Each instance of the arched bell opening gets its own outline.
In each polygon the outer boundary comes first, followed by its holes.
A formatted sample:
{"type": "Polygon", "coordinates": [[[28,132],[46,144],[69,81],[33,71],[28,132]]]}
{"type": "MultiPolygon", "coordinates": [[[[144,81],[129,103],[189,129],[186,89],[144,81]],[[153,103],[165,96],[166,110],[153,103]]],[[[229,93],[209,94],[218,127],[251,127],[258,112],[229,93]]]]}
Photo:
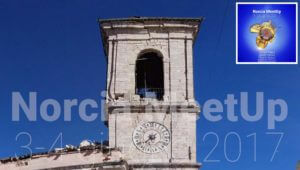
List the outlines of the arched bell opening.
{"type": "Polygon", "coordinates": [[[137,94],[142,98],[154,98],[159,100],[163,100],[164,92],[164,80],[163,63],[163,59],[161,55],[157,52],[153,51],[149,51],[143,53],[139,55],[136,61],[136,70],[135,68],[136,74],[135,72],[136,80],[136,94],[137,94]]]}

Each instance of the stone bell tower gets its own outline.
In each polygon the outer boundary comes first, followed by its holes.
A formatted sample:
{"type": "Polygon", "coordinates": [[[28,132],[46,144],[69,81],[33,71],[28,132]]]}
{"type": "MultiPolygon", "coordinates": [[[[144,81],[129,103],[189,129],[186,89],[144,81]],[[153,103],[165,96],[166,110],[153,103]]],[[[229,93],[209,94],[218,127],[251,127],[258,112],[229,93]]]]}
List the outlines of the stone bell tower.
{"type": "Polygon", "coordinates": [[[194,96],[193,67],[193,44],[197,35],[202,18],[142,18],[135,18],[113,19],[99,20],[104,50],[108,64],[107,71],[107,82],[106,115],[109,131],[109,143],[110,147],[120,149],[129,165],[133,169],[197,169],[201,167],[196,160],[196,122],[199,111],[199,106],[195,103],[194,96]]]}

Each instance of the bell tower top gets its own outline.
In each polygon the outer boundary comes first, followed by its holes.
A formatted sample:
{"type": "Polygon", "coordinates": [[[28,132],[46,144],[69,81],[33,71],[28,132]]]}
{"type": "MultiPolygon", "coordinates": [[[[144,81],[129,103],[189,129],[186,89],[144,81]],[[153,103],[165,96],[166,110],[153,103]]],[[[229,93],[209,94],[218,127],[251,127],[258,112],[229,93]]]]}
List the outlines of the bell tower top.
{"type": "Polygon", "coordinates": [[[138,17],[134,18],[110,19],[99,20],[104,52],[107,58],[108,65],[107,78],[107,102],[121,100],[137,101],[146,100],[155,100],[165,102],[176,101],[174,102],[194,101],[193,68],[193,44],[199,30],[199,26],[204,18],[159,18],[138,17]]]}
{"type": "MultiPolygon", "coordinates": [[[[203,18],[202,17],[196,18],[168,18],[158,17],[160,18],[154,17],[155,18],[149,17],[136,17],[132,18],[127,18],[105,19],[99,19],[100,26],[101,30],[103,45],[106,56],[107,56],[108,46],[108,41],[113,39],[115,38],[116,39],[117,32],[112,33],[112,30],[118,30],[122,32],[121,30],[123,30],[123,35],[125,30],[132,29],[137,30],[135,31],[149,29],[151,28],[153,30],[158,29],[162,29],[162,27],[165,31],[168,27],[171,33],[172,27],[174,32],[177,32],[173,29],[177,27],[177,31],[181,30],[189,30],[192,34],[190,38],[196,39],[195,38],[199,30],[198,26],[200,25],[203,20],[203,18]]],[[[170,38],[172,38],[172,35],[171,36],[170,38]]],[[[176,38],[176,36],[174,37],[173,38],[176,38]]],[[[130,37],[126,37],[129,38],[130,40],[130,37]]],[[[122,39],[122,37],[119,38],[122,39]]]]}

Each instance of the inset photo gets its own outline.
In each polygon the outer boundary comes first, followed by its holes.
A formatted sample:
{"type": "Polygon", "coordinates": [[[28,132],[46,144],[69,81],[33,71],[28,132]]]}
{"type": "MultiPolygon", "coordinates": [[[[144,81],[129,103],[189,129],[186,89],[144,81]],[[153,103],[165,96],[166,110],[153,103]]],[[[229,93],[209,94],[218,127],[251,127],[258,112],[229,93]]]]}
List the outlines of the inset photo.
{"type": "Polygon", "coordinates": [[[298,2],[267,2],[237,2],[236,5],[236,64],[298,64],[298,2]]]}

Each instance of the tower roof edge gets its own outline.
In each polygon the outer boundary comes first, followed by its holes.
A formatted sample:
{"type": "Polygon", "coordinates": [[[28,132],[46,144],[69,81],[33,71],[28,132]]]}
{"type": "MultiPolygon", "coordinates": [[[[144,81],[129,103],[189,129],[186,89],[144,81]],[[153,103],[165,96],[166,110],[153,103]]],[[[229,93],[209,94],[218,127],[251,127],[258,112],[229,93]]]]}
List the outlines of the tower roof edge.
{"type": "Polygon", "coordinates": [[[119,34],[117,33],[121,30],[127,29],[138,30],[142,30],[150,28],[151,29],[159,29],[166,28],[170,30],[174,31],[174,29],[178,30],[183,29],[189,30],[193,30],[193,39],[195,40],[197,35],[199,31],[200,25],[204,19],[204,17],[187,18],[179,17],[131,17],[129,18],[122,18],[102,19],[98,19],[99,24],[100,28],[102,42],[105,55],[106,56],[107,56],[109,35],[119,34]]]}
{"type": "Polygon", "coordinates": [[[199,22],[199,23],[203,21],[204,19],[204,17],[192,17],[194,18],[186,17],[131,17],[129,18],[119,18],[105,19],[101,19],[99,18],[98,20],[100,24],[107,23],[119,22],[123,22],[130,21],[128,22],[136,21],[134,22],[151,21],[182,21],[187,22],[191,21],[194,22],[199,22]]]}

